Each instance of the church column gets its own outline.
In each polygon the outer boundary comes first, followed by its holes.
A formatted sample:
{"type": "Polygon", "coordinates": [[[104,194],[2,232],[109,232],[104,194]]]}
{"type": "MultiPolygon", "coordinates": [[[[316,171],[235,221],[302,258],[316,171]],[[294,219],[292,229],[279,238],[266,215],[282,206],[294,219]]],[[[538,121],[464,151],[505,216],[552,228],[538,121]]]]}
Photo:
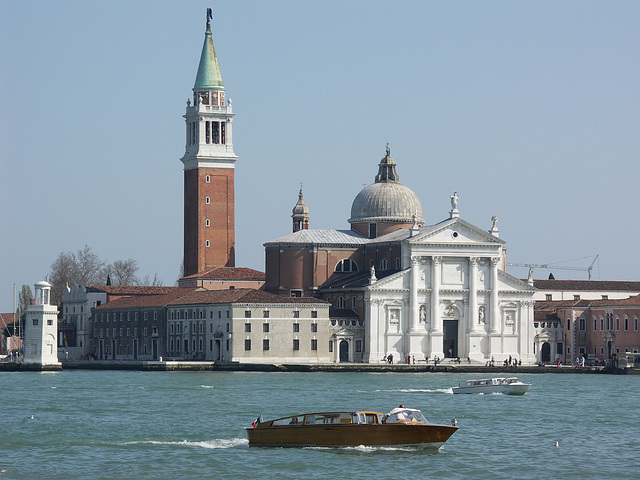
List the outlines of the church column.
{"type": "Polygon", "coordinates": [[[432,257],[431,300],[431,326],[430,333],[435,334],[442,334],[442,319],[440,315],[439,298],[439,293],[441,282],[441,257],[434,256],[432,257]]]}
{"type": "Polygon", "coordinates": [[[418,332],[419,313],[418,294],[419,272],[419,257],[412,257],[411,260],[410,285],[410,332],[418,332]]]}
{"type": "Polygon", "coordinates": [[[468,318],[469,324],[469,331],[477,332],[479,328],[477,298],[478,264],[478,257],[469,257],[469,314],[468,318]]]}
{"type": "Polygon", "coordinates": [[[501,321],[500,317],[498,293],[499,289],[498,278],[498,264],[500,261],[500,257],[491,257],[490,278],[491,292],[490,297],[491,333],[499,335],[502,333],[501,328],[501,321]]]}

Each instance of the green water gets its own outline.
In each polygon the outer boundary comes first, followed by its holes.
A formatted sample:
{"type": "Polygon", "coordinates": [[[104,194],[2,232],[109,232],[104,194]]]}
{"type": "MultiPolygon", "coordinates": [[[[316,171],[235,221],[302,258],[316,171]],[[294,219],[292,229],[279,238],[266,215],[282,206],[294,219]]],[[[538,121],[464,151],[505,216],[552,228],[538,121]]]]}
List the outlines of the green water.
{"type": "Polygon", "coordinates": [[[178,479],[218,478],[281,479],[348,478],[352,479],[477,478],[506,479],[589,479],[615,477],[637,478],[640,467],[640,419],[638,413],[640,394],[640,376],[526,374],[520,377],[533,385],[523,398],[498,395],[452,395],[450,388],[471,376],[458,374],[338,373],[145,372],[65,371],[54,373],[1,373],[0,479],[149,478],[178,479]],[[422,410],[431,422],[444,423],[455,417],[461,427],[439,451],[396,448],[284,449],[249,448],[244,429],[261,413],[266,419],[311,411],[371,409],[386,412],[401,403],[422,410]]]}

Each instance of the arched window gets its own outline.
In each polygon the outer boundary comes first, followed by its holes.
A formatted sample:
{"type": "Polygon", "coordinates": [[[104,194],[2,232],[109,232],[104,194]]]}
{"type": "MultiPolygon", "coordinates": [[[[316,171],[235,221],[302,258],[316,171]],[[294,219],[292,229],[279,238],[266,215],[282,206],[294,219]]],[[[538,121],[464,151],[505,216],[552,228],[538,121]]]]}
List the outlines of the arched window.
{"type": "Polygon", "coordinates": [[[380,270],[388,270],[389,268],[388,262],[387,259],[382,259],[380,263],[380,270]]]}
{"type": "Polygon", "coordinates": [[[335,268],[335,272],[358,272],[358,267],[356,263],[352,260],[350,259],[343,259],[338,262],[335,268]]]}
{"type": "Polygon", "coordinates": [[[340,296],[337,301],[337,308],[341,308],[341,309],[345,308],[345,306],[344,297],[340,296]]]}

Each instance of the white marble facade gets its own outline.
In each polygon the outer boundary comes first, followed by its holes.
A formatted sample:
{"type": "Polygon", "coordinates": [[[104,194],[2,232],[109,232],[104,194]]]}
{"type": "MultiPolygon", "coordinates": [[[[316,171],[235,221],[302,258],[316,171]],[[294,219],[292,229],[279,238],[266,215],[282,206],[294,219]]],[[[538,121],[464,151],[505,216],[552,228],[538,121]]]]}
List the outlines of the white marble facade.
{"type": "Polygon", "coordinates": [[[532,286],[504,272],[505,242],[498,237],[495,225],[489,233],[453,215],[450,219],[432,226],[411,229],[409,238],[402,241],[402,271],[380,280],[373,279],[365,290],[366,334],[365,362],[375,363],[390,353],[399,361],[410,355],[417,361],[459,357],[465,361],[469,358],[472,362],[503,361],[510,356],[527,364],[534,363],[533,298],[535,290],[532,286]]]}

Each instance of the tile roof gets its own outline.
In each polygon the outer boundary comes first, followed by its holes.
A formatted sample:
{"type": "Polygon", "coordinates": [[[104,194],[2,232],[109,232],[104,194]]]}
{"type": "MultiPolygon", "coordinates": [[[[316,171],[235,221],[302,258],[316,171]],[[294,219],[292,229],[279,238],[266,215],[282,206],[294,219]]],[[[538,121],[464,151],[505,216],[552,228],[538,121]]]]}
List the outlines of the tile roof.
{"type": "Polygon", "coordinates": [[[608,308],[623,307],[640,307],[640,295],[636,295],[625,299],[571,300],[543,301],[535,301],[534,308],[534,315],[536,319],[546,314],[555,316],[557,311],[561,309],[569,309],[573,308],[578,309],[608,308]]]}
{"type": "Polygon", "coordinates": [[[570,290],[593,291],[619,291],[640,292],[640,282],[636,281],[610,281],[588,280],[554,280],[542,279],[540,280],[534,280],[534,286],[540,290],[570,290]]]}
{"type": "Polygon", "coordinates": [[[0,328],[4,328],[4,327],[12,324],[18,321],[18,314],[14,313],[0,313],[0,328]]]}
{"type": "Polygon", "coordinates": [[[329,318],[340,318],[359,319],[359,314],[355,310],[351,309],[342,309],[330,307],[329,312],[329,318]]]}
{"type": "Polygon", "coordinates": [[[266,273],[249,268],[243,267],[217,267],[182,278],[186,279],[194,278],[210,280],[245,280],[264,281],[266,278],[266,273]]]}
{"type": "Polygon", "coordinates": [[[370,239],[352,230],[318,230],[304,229],[266,243],[264,245],[265,247],[283,245],[283,244],[292,245],[349,245],[358,246],[370,242],[370,239]]]}
{"type": "Polygon", "coordinates": [[[132,308],[155,307],[159,307],[164,306],[176,299],[186,295],[193,291],[196,288],[184,288],[172,287],[172,289],[169,293],[158,295],[142,295],[124,296],[94,308],[98,310],[105,310],[117,308],[132,308]]]}
{"type": "Polygon", "coordinates": [[[126,286],[104,285],[85,286],[86,291],[89,293],[95,293],[104,292],[110,295],[161,295],[166,294],[180,287],[164,286],[126,286]]]}
{"type": "MultiPolygon", "coordinates": [[[[350,274],[329,282],[327,282],[320,287],[321,290],[358,288],[362,288],[368,286],[370,283],[370,271],[363,271],[350,274]]],[[[401,270],[395,269],[388,270],[376,270],[376,279],[380,280],[386,277],[399,272],[401,270]]]]}
{"type": "Polygon", "coordinates": [[[329,302],[312,297],[296,297],[280,296],[260,290],[252,289],[202,290],[204,289],[198,289],[189,294],[176,299],[170,302],[171,306],[180,305],[192,305],[215,304],[235,303],[284,304],[329,304],[329,302]]]}

